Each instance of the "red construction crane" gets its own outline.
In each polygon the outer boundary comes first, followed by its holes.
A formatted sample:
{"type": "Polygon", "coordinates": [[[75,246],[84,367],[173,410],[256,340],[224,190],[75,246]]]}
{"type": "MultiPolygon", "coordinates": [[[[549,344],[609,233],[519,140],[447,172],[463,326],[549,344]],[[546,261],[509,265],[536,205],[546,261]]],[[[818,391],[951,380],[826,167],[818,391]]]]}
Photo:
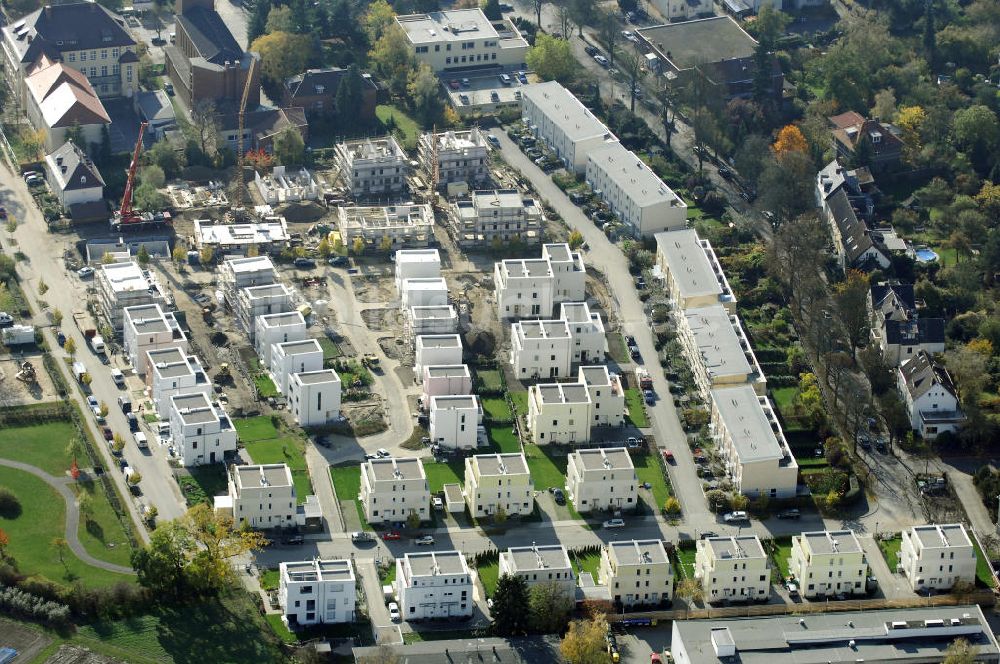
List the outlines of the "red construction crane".
{"type": "Polygon", "coordinates": [[[118,231],[127,228],[137,228],[147,225],[169,224],[171,220],[169,212],[136,211],[133,205],[133,197],[135,185],[135,180],[139,164],[139,159],[143,144],[143,136],[148,126],[148,122],[142,122],[139,129],[139,133],[130,164],[125,188],[120,208],[110,219],[112,230],[118,231]]]}

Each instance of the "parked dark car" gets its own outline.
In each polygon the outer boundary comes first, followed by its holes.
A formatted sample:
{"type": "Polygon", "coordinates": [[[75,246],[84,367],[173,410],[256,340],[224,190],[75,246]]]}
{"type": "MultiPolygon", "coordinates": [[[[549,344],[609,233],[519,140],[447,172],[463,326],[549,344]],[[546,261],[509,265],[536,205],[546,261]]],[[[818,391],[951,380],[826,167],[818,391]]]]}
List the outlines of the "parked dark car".
{"type": "Polygon", "coordinates": [[[566,500],[564,492],[560,489],[556,488],[553,492],[553,496],[556,504],[561,505],[566,505],[566,500]]]}
{"type": "Polygon", "coordinates": [[[301,257],[295,259],[293,263],[295,267],[300,268],[312,268],[316,267],[316,261],[310,258],[301,257]]]}
{"type": "Polygon", "coordinates": [[[799,519],[801,515],[800,511],[796,508],[792,508],[781,512],[776,516],[780,519],[799,519]]]}

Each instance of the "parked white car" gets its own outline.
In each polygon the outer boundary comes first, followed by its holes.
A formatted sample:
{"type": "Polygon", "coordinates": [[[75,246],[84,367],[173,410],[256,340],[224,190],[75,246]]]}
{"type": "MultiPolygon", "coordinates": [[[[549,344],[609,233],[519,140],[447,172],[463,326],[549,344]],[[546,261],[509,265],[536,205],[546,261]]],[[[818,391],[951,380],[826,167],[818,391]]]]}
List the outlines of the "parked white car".
{"type": "Polygon", "coordinates": [[[625,526],[624,520],[620,518],[614,518],[604,522],[603,525],[606,528],[620,528],[625,526]]]}
{"type": "Polygon", "coordinates": [[[739,522],[744,522],[749,521],[749,516],[747,512],[743,511],[734,511],[724,515],[724,521],[728,523],[739,522]]]}
{"type": "Polygon", "coordinates": [[[401,617],[398,605],[394,602],[390,602],[388,607],[390,618],[394,622],[400,622],[401,617]]]}

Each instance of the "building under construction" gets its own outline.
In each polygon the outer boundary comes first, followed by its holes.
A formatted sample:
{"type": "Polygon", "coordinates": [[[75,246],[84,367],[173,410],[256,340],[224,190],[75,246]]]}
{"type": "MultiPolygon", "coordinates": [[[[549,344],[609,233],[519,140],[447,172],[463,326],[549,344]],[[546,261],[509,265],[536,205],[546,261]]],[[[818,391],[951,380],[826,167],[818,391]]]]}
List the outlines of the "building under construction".
{"type": "Polygon", "coordinates": [[[422,134],[418,144],[419,162],[429,182],[436,183],[437,188],[445,188],[448,184],[463,182],[473,186],[489,181],[489,151],[485,137],[477,126],[469,130],[422,134]]]}
{"type": "Polygon", "coordinates": [[[383,138],[355,140],[336,144],[336,159],[342,182],[355,197],[400,194],[405,190],[408,165],[407,154],[393,137],[390,135],[383,138]]]}

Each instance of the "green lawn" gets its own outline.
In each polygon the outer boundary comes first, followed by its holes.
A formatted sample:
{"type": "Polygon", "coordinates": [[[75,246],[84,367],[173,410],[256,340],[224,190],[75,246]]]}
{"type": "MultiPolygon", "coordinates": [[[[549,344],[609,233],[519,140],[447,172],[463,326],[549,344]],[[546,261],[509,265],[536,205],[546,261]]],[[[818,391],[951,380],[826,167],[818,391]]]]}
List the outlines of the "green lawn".
{"type": "Polygon", "coordinates": [[[304,504],[307,496],[313,493],[312,487],[300,440],[292,437],[284,437],[272,439],[245,442],[246,448],[255,464],[287,464],[291,471],[298,504],[304,504]]]}
{"type": "Polygon", "coordinates": [[[260,576],[259,583],[264,590],[278,590],[280,583],[280,569],[276,568],[265,570],[260,576]]]}
{"type": "Polygon", "coordinates": [[[78,531],[79,537],[86,551],[96,558],[124,566],[129,568],[132,549],[116,513],[107,499],[102,486],[94,482],[83,482],[76,485],[75,489],[77,495],[88,494],[90,502],[90,513],[88,519],[82,519],[78,531]]]}
{"type": "Polygon", "coordinates": [[[483,392],[497,392],[502,390],[502,384],[500,370],[491,369],[493,370],[478,370],[474,373],[481,384],[483,392]]]}
{"type": "Polygon", "coordinates": [[[290,644],[297,643],[298,639],[294,633],[292,633],[284,623],[281,614],[265,614],[264,619],[274,633],[283,643],[290,644]]]}
{"type": "Polygon", "coordinates": [[[677,547],[676,551],[679,563],[679,571],[683,578],[694,578],[695,569],[696,547],[686,548],[677,547]]]}
{"type": "Polygon", "coordinates": [[[614,361],[619,364],[627,363],[631,361],[631,357],[624,339],[621,333],[615,332],[608,334],[609,350],[609,354],[614,361]]]}
{"type": "Polygon", "coordinates": [[[627,388],[625,391],[625,402],[628,412],[626,419],[631,425],[642,428],[650,425],[646,414],[644,400],[642,391],[637,388],[627,388]]]}
{"type": "Polygon", "coordinates": [[[338,346],[330,339],[326,337],[319,337],[317,340],[323,351],[324,363],[335,358],[340,357],[342,353],[338,346]]]}
{"type": "Polygon", "coordinates": [[[525,453],[530,473],[534,483],[535,490],[544,491],[551,487],[563,488],[565,484],[565,476],[567,464],[567,458],[565,454],[553,455],[546,454],[546,450],[534,444],[525,444],[525,453]]]}
{"type": "Polygon", "coordinates": [[[273,381],[268,375],[262,373],[256,375],[253,380],[258,392],[259,396],[264,399],[273,397],[277,397],[279,393],[273,381]]]}
{"type": "Polygon", "coordinates": [[[526,390],[521,391],[514,391],[508,392],[515,411],[518,415],[526,417],[528,412],[528,394],[526,390]]]}
{"type": "MultiPolygon", "coordinates": [[[[0,528],[10,537],[7,551],[17,562],[20,572],[30,575],[41,575],[59,583],[79,581],[86,586],[104,586],[123,581],[132,581],[135,577],[101,570],[83,563],[66,549],[61,563],[58,550],[50,544],[54,539],[64,537],[65,503],[61,496],[39,478],[25,472],[0,466],[0,485],[13,491],[20,501],[22,512],[15,518],[0,517],[0,528]]],[[[102,535],[106,541],[117,541],[128,551],[120,527],[116,531],[107,519],[108,513],[97,507],[101,502],[94,497],[95,519],[101,526],[102,535]]],[[[82,532],[85,548],[94,556],[114,562],[122,560],[120,553],[111,554],[95,535],[82,532]]]]}
{"type": "Polygon", "coordinates": [[[416,146],[419,138],[420,128],[416,122],[403,111],[397,107],[389,105],[378,105],[376,108],[376,115],[383,125],[388,128],[390,121],[390,117],[392,122],[402,135],[402,141],[405,147],[413,150],[416,146]]]}
{"type": "Polygon", "coordinates": [[[672,493],[665,479],[657,458],[651,454],[644,454],[633,457],[633,461],[638,478],[641,483],[651,483],[651,491],[656,502],[654,512],[663,509],[666,500],[672,493]]]}
{"type": "Polygon", "coordinates": [[[583,556],[571,554],[571,560],[574,570],[578,576],[582,573],[590,573],[596,583],[598,579],[598,572],[601,560],[601,554],[598,552],[593,552],[583,556]]]}
{"type": "Polygon", "coordinates": [[[977,557],[976,574],[977,580],[982,584],[989,588],[994,588],[993,576],[990,570],[990,564],[989,560],[984,554],[978,543],[974,538],[973,543],[977,557]]]}
{"type": "Polygon", "coordinates": [[[798,387],[790,386],[792,387],[771,388],[771,394],[775,404],[785,418],[794,417],[794,412],[793,405],[794,399],[798,391],[798,387]]]}
{"type": "Polygon", "coordinates": [[[498,422],[511,422],[513,419],[513,415],[509,406],[505,398],[501,397],[482,398],[481,402],[486,417],[498,422]]]}
{"type": "Polygon", "coordinates": [[[272,420],[269,416],[259,416],[247,418],[234,419],[233,422],[241,441],[245,442],[269,439],[278,437],[279,434],[272,420]]]}
{"type": "Polygon", "coordinates": [[[177,477],[181,489],[189,506],[204,503],[212,504],[214,496],[227,493],[228,479],[224,467],[217,464],[208,464],[201,466],[192,466],[187,469],[191,476],[181,475],[177,477]]]}
{"type": "Polygon", "coordinates": [[[429,487],[431,494],[436,493],[442,490],[444,484],[463,484],[464,472],[464,461],[461,460],[450,463],[424,462],[424,468],[427,478],[429,487]]]}
{"type": "Polygon", "coordinates": [[[506,425],[487,426],[487,430],[488,440],[503,453],[517,453],[521,452],[520,441],[512,426],[508,424],[506,425]]]}
{"type": "MultiPolygon", "coordinates": [[[[65,476],[70,467],[72,459],[66,454],[67,443],[78,434],[71,421],[58,421],[30,426],[5,427],[0,429],[0,457],[33,465],[57,477],[65,476]]],[[[78,459],[81,465],[87,464],[85,459],[78,459]]]]}
{"type": "Polygon", "coordinates": [[[379,567],[379,579],[381,585],[391,585],[395,583],[397,569],[394,562],[386,567],[379,567]]]}
{"type": "Polygon", "coordinates": [[[354,504],[359,520],[364,530],[372,530],[366,519],[363,507],[358,497],[360,492],[361,476],[360,465],[347,465],[343,466],[330,466],[330,473],[336,495],[342,510],[346,504],[354,504]]]}
{"type": "Polygon", "coordinates": [[[485,592],[488,597],[492,596],[495,592],[499,576],[499,562],[493,562],[479,566],[477,570],[480,580],[484,587],[485,592]]]}
{"type": "Polygon", "coordinates": [[[789,559],[791,555],[791,536],[786,537],[781,537],[773,539],[774,549],[772,556],[772,560],[783,578],[788,578],[790,574],[789,565],[789,559]]]}
{"type": "Polygon", "coordinates": [[[891,571],[895,572],[899,559],[899,554],[901,546],[901,537],[898,535],[892,539],[887,540],[879,538],[878,543],[879,547],[891,571]]]}

